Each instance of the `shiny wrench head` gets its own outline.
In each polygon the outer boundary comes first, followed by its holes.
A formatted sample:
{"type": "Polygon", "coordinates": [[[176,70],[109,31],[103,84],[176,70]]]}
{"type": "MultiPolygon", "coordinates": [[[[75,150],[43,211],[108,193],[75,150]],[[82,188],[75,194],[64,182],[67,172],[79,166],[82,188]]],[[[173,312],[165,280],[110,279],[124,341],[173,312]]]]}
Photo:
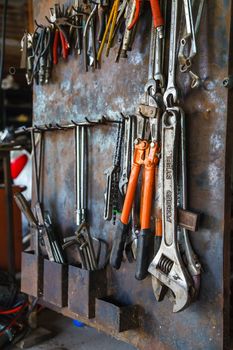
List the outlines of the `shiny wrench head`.
{"type": "MultiPolygon", "coordinates": [[[[173,312],[175,313],[184,310],[190,303],[190,282],[187,275],[184,272],[184,268],[178,258],[173,259],[173,266],[168,274],[165,273],[158,267],[160,259],[162,258],[162,252],[163,251],[159,252],[151,263],[148,270],[150,274],[160,281],[160,283],[170,289],[173,293],[175,297],[174,300],[173,312]]],[[[157,290],[158,298],[162,298],[161,297],[157,290]]],[[[159,290],[160,294],[161,292],[160,288],[159,290]]]]}

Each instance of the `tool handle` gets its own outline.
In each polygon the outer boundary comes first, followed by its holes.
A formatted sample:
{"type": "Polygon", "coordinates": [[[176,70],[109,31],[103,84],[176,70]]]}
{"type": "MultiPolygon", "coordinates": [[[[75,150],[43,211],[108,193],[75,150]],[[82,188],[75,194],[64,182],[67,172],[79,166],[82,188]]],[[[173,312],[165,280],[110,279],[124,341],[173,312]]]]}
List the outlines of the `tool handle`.
{"type": "Polygon", "coordinates": [[[106,41],[109,29],[110,28],[114,13],[116,5],[116,1],[114,1],[110,14],[108,20],[103,37],[97,54],[97,61],[99,61],[101,60],[102,52],[104,48],[104,45],[106,41]]]}
{"type": "Polygon", "coordinates": [[[60,36],[60,37],[62,48],[62,55],[63,59],[67,59],[69,50],[69,44],[66,39],[64,34],[60,31],[59,30],[60,36]]]}
{"type": "Polygon", "coordinates": [[[55,31],[53,45],[53,63],[55,66],[58,62],[58,46],[59,36],[59,32],[57,28],[55,31]]]}
{"type": "Polygon", "coordinates": [[[136,268],[135,277],[137,280],[141,280],[145,279],[148,273],[148,269],[150,262],[150,252],[151,248],[153,245],[153,236],[151,233],[151,229],[149,228],[147,229],[142,229],[138,237],[137,245],[137,249],[136,268]]]}
{"type": "Polygon", "coordinates": [[[106,26],[106,22],[105,20],[106,18],[107,6],[105,6],[99,5],[98,10],[98,17],[99,27],[97,36],[97,40],[100,44],[103,38],[106,26]]]}
{"type": "Polygon", "coordinates": [[[151,213],[153,197],[154,192],[155,172],[155,166],[153,162],[152,162],[148,164],[150,165],[145,165],[143,174],[142,187],[143,191],[142,195],[141,200],[142,205],[140,218],[141,220],[141,229],[146,229],[150,228],[151,220],[151,213]]]}
{"type": "Polygon", "coordinates": [[[133,203],[136,191],[138,179],[140,171],[141,165],[134,163],[132,167],[130,175],[125,198],[121,216],[121,222],[126,225],[128,224],[129,219],[132,208],[133,203]]]}
{"type": "Polygon", "coordinates": [[[115,27],[117,19],[118,12],[120,1],[121,0],[115,0],[114,3],[115,4],[114,11],[111,24],[109,33],[107,46],[105,56],[108,57],[110,49],[112,44],[114,32],[115,27]]]}
{"type": "Polygon", "coordinates": [[[113,246],[111,251],[110,260],[110,264],[113,268],[118,269],[120,268],[123,257],[123,253],[127,236],[128,232],[128,225],[123,224],[121,221],[120,221],[117,227],[116,234],[115,232],[115,237],[113,242],[113,246]]]}
{"type": "Polygon", "coordinates": [[[162,237],[160,236],[155,236],[154,239],[154,256],[158,253],[161,243],[162,237]]]}
{"type": "Polygon", "coordinates": [[[148,269],[150,261],[150,252],[152,235],[150,225],[151,227],[151,213],[153,196],[154,192],[155,172],[155,164],[153,160],[154,159],[155,149],[151,149],[148,157],[145,162],[144,173],[143,171],[142,189],[143,189],[141,201],[142,205],[141,214],[141,230],[138,238],[137,249],[136,268],[135,279],[141,280],[146,277],[148,273],[148,269]]]}
{"type": "Polygon", "coordinates": [[[37,226],[37,221],[28,203],[28,202],[22,193],[16,193],[15,195],[14,193],[14,198],[17,205],[20,210],[25,216],[30,224],[33,226],[37,226]]]}
{"type": "Polygon", "coordinates": [[[134,27],[139,18],[141,4],[142,2],[142,0],[134,0],[135,2],[136,7],[135,10],[134,15],[132,21],[128,26],[127,29],[130,30],[134,27]]]}
{"type": "Polygon", "coordinates": [[[164,19],[163,19],[160,7],[159,0],[150,0],[150,2],[152,14],[154,26],[156,28],[164,25],[164,19]]]}

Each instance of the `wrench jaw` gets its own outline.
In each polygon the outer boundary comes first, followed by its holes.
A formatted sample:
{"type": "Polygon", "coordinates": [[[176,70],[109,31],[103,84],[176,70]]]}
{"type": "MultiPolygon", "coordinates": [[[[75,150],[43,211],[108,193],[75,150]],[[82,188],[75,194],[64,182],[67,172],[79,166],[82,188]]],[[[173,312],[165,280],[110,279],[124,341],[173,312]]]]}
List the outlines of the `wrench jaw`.
{"type": "Polygon", "coordinates": [[[152,275],[152,287],[154,294],[155,297],[158,302],[164,301],[163,300],[168,290],[167,286],[163,285],[157,278],[152,275]]]}
{"type": "Polygon", "coordinates": [[[192,294],[192,301],[198,300],[197,299],[199,295],[201,280],[201,276],[200,274],[198,275],[192,276],[193,283],[192,294]]]}
{"type": "MultiPolygon", "coordinates": [[[[179,255],[171,254],[170,258],[163,256],[161,249],[150,265],[148,271],[157,279],[162,283],[161,287],[156,286],[154,281],[153,283],[156,293],[156,299],[159,301],[162,297],[161,292],[164,292],[163,285],[170,289],[173,293],[175,297],[174,300],[173,312],[175,313],[184,310],[190,303],[190,289],[191,285],[190,280],[188,276],[185,272],[185,268],[179,255]]],[[[168,252],[168,249],[165,251],[168,252]]]]}

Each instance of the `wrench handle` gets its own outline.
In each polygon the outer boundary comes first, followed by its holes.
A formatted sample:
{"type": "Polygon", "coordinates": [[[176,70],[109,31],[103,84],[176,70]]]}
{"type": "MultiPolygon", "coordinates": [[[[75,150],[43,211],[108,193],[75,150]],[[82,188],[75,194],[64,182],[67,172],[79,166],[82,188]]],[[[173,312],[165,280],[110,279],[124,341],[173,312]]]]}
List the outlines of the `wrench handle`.
{"type": "Polygon", "coordinates": [[[123,253],[127,236],[128,232],[128,225],[123,224],[121,221],[120,221],[117,227],[117,232],[116,230],[115,237],[113,242],[113,246],[111,251],[110,260],[110,264],[113,268],[118,269],[120,268],[123,257],[123,253]]]}
{"type": "Polygon", "coordinates": [[[154,27],[157,28],[164,25],[164,20],[161,11],[160,7],[159,0],[150,0],[150,2],[152,14],[153,19],[154,27]]]}

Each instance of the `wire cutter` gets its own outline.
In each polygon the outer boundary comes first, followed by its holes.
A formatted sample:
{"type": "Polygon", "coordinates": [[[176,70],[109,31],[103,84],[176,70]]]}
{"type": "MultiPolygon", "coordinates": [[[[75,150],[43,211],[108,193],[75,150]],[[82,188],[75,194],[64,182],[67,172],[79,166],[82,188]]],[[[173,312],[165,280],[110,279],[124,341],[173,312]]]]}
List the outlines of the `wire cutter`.
{"type": "Polygon", "coordinates": [[[58,63],[58,52],[59,40],[61,44],[62,54],[63,59],[67,59],[69,52],[69,48],[70,48],[68,36],[65,28],[68,26],[71,27],[77,27],[74,23],[74,17],[77,15],[72,15],[72,8],[67,8],[65,11],[64,4],[61,8],[59,4],[55,4],[54,8],[50,8],[50,20],[47,16],[45,17],[50,24],[52,24],[55,29],[54,39],[53,46],[53,63],[56,64],[58,63]]]}

